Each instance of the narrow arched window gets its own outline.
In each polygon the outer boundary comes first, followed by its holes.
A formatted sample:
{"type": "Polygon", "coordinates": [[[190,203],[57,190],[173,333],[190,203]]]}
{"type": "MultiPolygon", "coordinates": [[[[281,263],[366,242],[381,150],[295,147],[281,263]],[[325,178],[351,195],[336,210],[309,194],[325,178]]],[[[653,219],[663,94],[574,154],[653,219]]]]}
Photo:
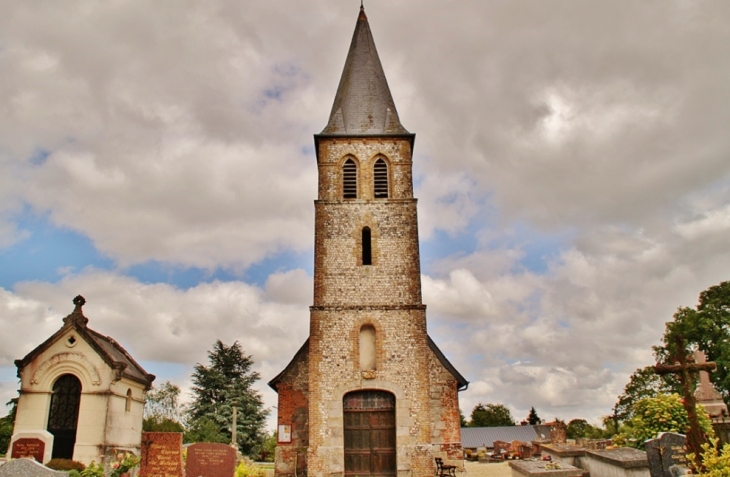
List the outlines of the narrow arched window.
{"type": "Polygon", "coordinates": [[[357,167],[355,163],[352,159],[348,158],[344,163],[342,168],[343,186],[343,198],[348,199],[357,199],[357,167]]]}
{"type": "Polygon", "coordinates": [[[361,371],[376,370],[376,329],[371,325],[365,325],[360,328],[359,345],[360,367],[361,371]]]}
{"type": "Polygon", "coordinates": [[[372,265],[372,256],[371,235],[371,231],[369,227],[364,227],[362,230],[362,265],[372,265]]]}
{"type": "Polygon", "coordinates": [[[125,411],[127,412],[131,412],[132,402],[132,393],[131,389],[128,389],[126,394],[125,411]]]}
{"type": "Polygon", "coordinates": [[[386,162],[381,158],[376,160],[374,167],[374,198],[388,198],[388,171],[386,162]]]}

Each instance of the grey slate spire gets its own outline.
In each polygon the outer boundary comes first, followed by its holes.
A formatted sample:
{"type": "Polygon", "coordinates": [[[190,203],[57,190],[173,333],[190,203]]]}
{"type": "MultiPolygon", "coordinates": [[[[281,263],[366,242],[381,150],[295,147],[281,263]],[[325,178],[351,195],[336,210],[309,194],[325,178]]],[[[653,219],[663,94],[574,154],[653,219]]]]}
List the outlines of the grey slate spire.
{"type": "Polygon", "coordinates": [[[320,135],[344,135],[348,136],[375,135],[392,135],[409,134],[407,130],[401,125],[373,39],[364,8],[361,6],[353,37],[343,71],[328,123],[320,135]]]}

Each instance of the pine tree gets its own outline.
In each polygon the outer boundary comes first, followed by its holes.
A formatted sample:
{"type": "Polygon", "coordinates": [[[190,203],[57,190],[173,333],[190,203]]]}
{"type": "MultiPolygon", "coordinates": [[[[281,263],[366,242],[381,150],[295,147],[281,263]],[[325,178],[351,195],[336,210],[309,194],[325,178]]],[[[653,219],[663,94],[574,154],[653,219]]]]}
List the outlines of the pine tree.
{"type": "Polygon", "coordinates": [[[527,418],[529,425],[537,425],[541,423],[541,419],[538,416],[534,407],[531,407],[530,411],[527,418]]]}
{"type": "Polygon", "coordinates": [[[259,451],[266,436],[264,429],[265,421],[268,415],[268,410],[264,409],[261,395],[251,386],[260,379],[259,374],[251,369],[254,363],[250,356],[245,355],[239,343],[235,342],[230,347],[217,340],[212,351],[208,352],[210,366],[196,365],[192,377],[193,385],[192,389],[193,399],[187,410],[189,431],[186,437],[186,441],[230,442],[231,438],[232,412],[233,406],[237,406],[237,442],[239,449],[244,455],[255,456],[259,451]]]}

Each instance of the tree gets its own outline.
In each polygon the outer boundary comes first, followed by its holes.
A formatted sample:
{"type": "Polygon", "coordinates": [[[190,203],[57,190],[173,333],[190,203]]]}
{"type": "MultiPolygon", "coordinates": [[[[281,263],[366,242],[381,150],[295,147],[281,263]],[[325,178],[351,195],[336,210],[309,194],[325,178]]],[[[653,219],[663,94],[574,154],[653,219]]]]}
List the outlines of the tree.
{"type": "Polygon", "coordinates": [[[537,414],[535,408],[531,407],[530,411],[527,418],[529,425],[539,425],[541,422],[541,420],[537,414]]]}
{"type": "Polygon", "coordinates": [[[217,339],[212,351],[208,351],[209,365],[196,364],[192,377],[193,385],[192,389],[193,399],[187,410],[187,415],[189,430],[185,440],[213,442],[231,442],[232,410],[234,405],[238,408],[236,432],[238,449],[245,455],[253,456],[257,455],[265,439],[264,424],[269,411],[263,408],[263,402],[259,392],[253,388],[253,384],[260,379],[259,374],[251,369],[254,363],[250,356],[245,355],[239,343],[235,342],[229,347],[217,339]]]}
{"type": "MultiPolygon", "coordinates": [[[[638,448],[643,448],[645,440],[656,438],[660,432],[672,432],[686,434],[689,427],[689,420],[681,399],[677,394],[660,394],[653,398],[644,398],[637,402],[631,412],[632,417],[628,422],[623,432],[618,435],[617,443],[626,440],[628,445],[638,448]]],[[[701,428],[709,435],[713,435],[710,417],[705,413],[703,408],[699,405],[698,414],[701,428]]]]}
{"type": "Polygon", "coordinates": [[[567,424],[566,431],[566,437],[569,439],[576,439],[581,438],[598,439],[603,437],[604,433],[602,429],[590,424],[584,419],[573,419],[567,424]]]}
{"type": "Polygon", "coordinates": [[[514,426],[515,422],[509,410],[503,404],[487,404],[486,406],[479,403],[472,411],[469,427],[487,427],[510,426],[514,426]]]}
{"type": "Polygon", "coordinates": [[[468,427],[468,424],[462,410],[459,408],[460,427],[468,427]]]}
{"type": "Polygon", "coordinates": [[[659,374],[673,374],[682,387],[682,401],[690,424],[686,430],[688,451],[694,455],[696,468],[701,469],[702,464],[699,458],[701,447],[707,440],[707,434],[701,427],[700,416],[694,395],[698,372],[717,369],[718,373],[711,373],[709,377],[727,400],[729,390],[730,376],[726,367],[730,362],[730,282],[723,282],[702,292],[696,309],[680,308],[674,315],[674,321],[666,323],[662,346],[654,347],[655,354],[658,362],[654,370],[659,374]],[[696,363],[690,353],[697,349],[704,351],[710,361],[706,363],[696,363]]]}
{"type": "Polygon", "coordinates": [[[0,452],[4,453],[8,449],[13,432],[18,399],[15,398],[10,400],[7,404],[12,406],[8,415],[4,417],[0,418],[0,452]]]}
{"type": "Polygon", "coordinates": [[[619,423],[628,421],[631,417],[631,411],[635,404],[642,399],[655,397],[659,394],[670,394],[681,391],[674,380],[667,376],[660,376],[655,373],[654,366],[648,366],[636,369],[624,389],[613,409],[614,413],[615,427],[618,428],[619,423]]]}
{"type": "Polygon", "coordinates": [[[143,430],[147,432],[183,432],[182,415],[179,403],[179,397],[181,392],[180,388],[169,381],[167,381],[157,388],[153,387],[147,392],[144,413],[143,430]]]}
{"type": "Polygon", "coordinates": [[[710,378],[715,386],[722,394],[725,401],[730,402],[730,280],[711,287],[699,294],[699,302],[695,309],[689,308],[681,308],[674,314],[673,321],[667,322],[662,346],[654,347],[654,352],[658,362],[666,362],[666,359],[676,353],[675,346],[677,336],[683,338],[687,353],[696,348],[706,352],[707,360],[717,363],[717,371],[710,373],[710,378]]]}

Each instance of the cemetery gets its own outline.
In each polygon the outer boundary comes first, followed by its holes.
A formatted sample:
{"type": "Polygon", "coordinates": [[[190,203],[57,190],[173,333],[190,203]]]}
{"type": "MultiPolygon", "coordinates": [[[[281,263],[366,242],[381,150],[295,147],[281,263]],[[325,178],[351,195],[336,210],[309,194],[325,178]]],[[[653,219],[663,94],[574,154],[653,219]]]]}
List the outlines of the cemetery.
{"type": "MultiPolygon", "coordinates": [[[[565,423],[461,428],[458,394],[470,385],[428,334],[422,297],[416,199],[413,195],[412,159],[415,136],[401,125],[362,5],[327,126],[314,138],[320,182],[315,203],[314,298],[310,311],[310,334],[284,369],[267,383],[277,393],[276,448],[270,468],[265,471],[243,455],[260,446],[267,412],[251,383],[259,378],[237,342],[228,347],[219,340],[209,356],[229,360],[221,369],[197,364],[193,377],[194,397],[185,433],[144,430],[145,411],[155,380],[117,341],[90,328],[83,310],[86,299],[78,295],[59,329],[16,363],[20,385],[13,430],[4,462],[0,462],[0,477],[261,477],[267,473],[273,477],[479,477],[507,462],[512,477],[677,477],[703,468],[701,453],[713,426],[726,430],[728,410],[708,374],[719,367],[696,349],[698,341],[669,328],[652,377],[669,376],[682,392],[671,402],[681,403],[687,423],[673,424],[683,432],[653,432],[622,435],[617,417],[613,439],[568,439],[565,423]],[[81,470],[54,470],[44,464],[79,461],[81,470]],[[251,435],[236,434],[242,421],[253,423],[251,435]],[[223,371],[242,368],[239,376],[223,371]]],[[[183,427],[173,416],[165,415],[164,419],[183,427]]]]}

